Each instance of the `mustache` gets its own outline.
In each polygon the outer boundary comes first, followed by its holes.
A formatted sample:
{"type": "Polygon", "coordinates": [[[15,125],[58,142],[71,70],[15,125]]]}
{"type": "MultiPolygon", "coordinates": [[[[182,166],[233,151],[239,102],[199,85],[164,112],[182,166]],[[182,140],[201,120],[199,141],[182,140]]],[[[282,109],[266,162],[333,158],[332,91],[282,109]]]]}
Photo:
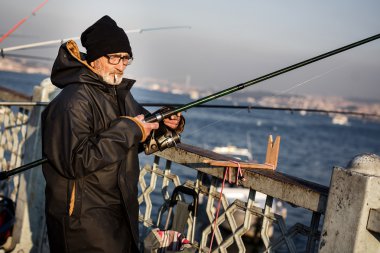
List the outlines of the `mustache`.
{"type": "Polygon", "coordinates": [[[125,72],[116,70],[111,74],[122,75],[123,75],[123,73],[125,72]]]}

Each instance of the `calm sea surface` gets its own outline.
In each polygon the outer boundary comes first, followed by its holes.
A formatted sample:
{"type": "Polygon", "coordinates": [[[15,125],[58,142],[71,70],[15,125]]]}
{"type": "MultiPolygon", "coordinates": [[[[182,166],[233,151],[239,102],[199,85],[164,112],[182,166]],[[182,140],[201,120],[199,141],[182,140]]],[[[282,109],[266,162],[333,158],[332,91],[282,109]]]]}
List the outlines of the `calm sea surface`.
{"type": "MultiPolygon", "coordinates": [[[[193,108],[183,113],[186,119],[186,125],[181,142],[209,149],[218,146],[225,146],[230,144],[250,149],[255,159],[259,162],[264,162],[268,135],[281,136],[280,154],[277,170],[287,174],[327,186],[329,186],[331,174],[334,166],[345,167],[354,156],[364,153],[374,153],[380,156],[380,123],[358,118],[349,118],[349,125],[333,125],[330,116],[323,114],[308,114],[303,117],[299,114],[279,111],[255,110],[218,109],[193,108]]],[[[38,84],[46,76],[40,75],[17,74],[8,72],[0,72],[0,86],[11,88],[32,95],[33,86],[38,84]]],[[[134,88],[133,93],[136,99],[140,102],[185,103],[190,101],[188,97],[184,96],[168,94],[134,88]]],[[[309,225],[311,214],[307,211],[295,209],[295,211],[288,211],[287,224],[290,226],[296,222],[300,222],[309,225]]],[[[195,174],[193,170],[182,167],[178,171],[181,177],[181,182],[185,182],[185,178],[194,180],[195,174]]],[[[141,156],[142,163],[150,161],[151,157],[141,156]]],[[[160,191],[155,194],[158,204],[163,202],[158,199],[160,191]]],[[[218,99],[217,104],[226,103],[218,99]]],[[[156,108],[147,108],[154,112],[156,108]]]]}

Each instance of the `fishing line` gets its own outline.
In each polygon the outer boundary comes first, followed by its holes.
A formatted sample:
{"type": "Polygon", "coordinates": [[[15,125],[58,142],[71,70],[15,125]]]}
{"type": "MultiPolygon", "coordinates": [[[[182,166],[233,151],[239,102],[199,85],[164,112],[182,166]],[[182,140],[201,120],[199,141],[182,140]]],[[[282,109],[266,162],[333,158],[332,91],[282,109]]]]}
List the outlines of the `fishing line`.
{"type": "Polygon", "coordinates": [[[345,63],[337,67],[331,69],[325,72],[315,76],[309,79],[295,85],[283,91],[281,91],[277,93],[275,93],[275,96],[277,96],[285,94],[295,89],[305,85],[306,84],[312,81],[320,78],[323,77],[331,72],[332,72],[339,69],[343,68],[347,63],[345,63]]]}
{"type": "MultiPolygon", "coordinates": [[[[270,97],[275,97],[286,94],[295,89],[307,84],[314,80],[316,80],[325,76],[332,72],[342,68],[347,64],[345,63],[337,67],[331,69],[323,73],[314,76],[306,80],[296,84],[291,87],[277,93],[270,97]]],[[[198,133],[199,132],[204,129],[217,124],[223,121],[224,120],[214,120],[216,121],[210,123],[195,130],[185,135],[187,136],[191,136],[198,133]]],[[[233,112],[230,112],[225,115],[236,115],[241,113],[247,109],[237,109],[233,112]]]]}

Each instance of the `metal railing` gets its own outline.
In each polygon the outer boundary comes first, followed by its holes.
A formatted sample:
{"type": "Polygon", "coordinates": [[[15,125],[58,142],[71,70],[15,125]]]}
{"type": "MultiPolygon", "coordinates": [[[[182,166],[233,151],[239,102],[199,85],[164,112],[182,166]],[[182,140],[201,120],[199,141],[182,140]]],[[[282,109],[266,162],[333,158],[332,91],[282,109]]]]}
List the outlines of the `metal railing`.
{"type": "MultiPolygon", "coordinates": [[[[230,160],[232,159],[197,147],[179,143],[177,147],[158,152],[151,156],[152,161],[141,167],[138,200],[140,207],[139,221],[141,225],[140,233],[142,239],[146,236],[150,229],[156,227],[163,227],[162,221],[167,213],[170,196],[176,186],[183,185],[196,191],[200,197],[199,215],[194,228],[191,216],[187,223],[187,236],[194,236],[199,252],[317,252],[320,244],[319,252],[329,252],[333,249],[349,249],[355,243],[355,247],[376,247],[380,244],[373,239],[372,233],[379,234],[377,216],[380,211],[380,198],[374,196],[379,193],[378,188],[370,190],[364,187],[380,184],[379,176],[366,175],[337,168],[333,171],[339,175],[339,180],[332,179],[332,185],[337,184],[331,188],[278,172],[270,170],[251,169],[244,171],[244,180],[239,180],[240,189],[246,189],[248,197],[242,200],[229,201],[225,195],[220,195],[220,185],[226,168],[209,165],[205,160],[230,160]],[[360,202],[355,207],[357,211],[347,212],[345,205],[353,209],[353,204],[357,199],[355,194],[350,197],[351,185],[343,185],[354,176],[359,181],[355,186],[358,191],[363,193],[362,199],[366,198],[370,199],[367,195],[371,193],[371,202],[360,202]],[[273,203],[282,202],[287,208],[302,211],[298,221],[292,223],[280,213],[276,212],[273,203]],[[364,222],[370,212],[370,227],[355,225],[355,231],[342,231],[338,233],[341,226],[346,226],[347,221],[356,220],[349,213],[360,214],[364,222]],[[339,236],[345,232],[349,233],[353,232],[366,239],[365,243],[347,242],[343,243],[345,236],[339,236]],[[267,196],[263,205],[257,203],[258,192],[267,196]],[[216,208],[220,200],[221,206],[215,230],[214,225],[217,212],[216,208]],[[210,250],[210,242],[214,232],[215,239],[210,250]],[[326,216],[330,219],[322,225],[322,219],[326,216]],[[347,175],[350,179],[341,179],[341,174],[347,175]],[[350,189],[350,192],[343,192],[340,187],[350,189]],[[306,220],[303,213],[308,213],[306,220]],[[341,218],[347,214],[346,220],[341,218]]],[[[0,103],[0,171],[9,170],[41,158],[40,116],[47,100],[48,93],[42,88],[36,91],[34,99],[46,102],[0,103]]],[[[49,252],[44,215],[44,181],[40,168],[35,168],[1,183],[1,194],[11,196],[16,204],[16,222],[13,229],[13,242],[16,247],[15,251],[34,252],[49,252]]],[[[232,170],[232,178],[236,178],[236,171],[232,170]]]]}
{"type": "MultiPolygon", "coordinates": [[[[0,171],[9,171],[21,165],[23,152],[26,136],[27,122],[29,118],[30,110],[27,108],[16,106],[9,106],[5,105],[0,107],[0,167],[0,171]]],[[[2,196],[8,197],[14,201],[16,201],[18,195],[20,184],[20,176],[16,176],[9,180],[0,182],[0,192],[2,196]]]]}
{"type": "MultiPolygon", "coordinates": [[[[279,249],[285,252],[315,252],[317,243],[320,237],[320,219],[326,208],[328,188],[317,184],[299,179],[274,171],[256,169],[244,171],[244,181],[240,181],[241,187],[249,189],[249,196],[246,201],[236,200],[229,204],[224,194],[221,201],[222,205],[215,232],[215,242],[212,247],[212,252],[246,252],[246,248],[253,245],[246,241],[248,231],[253,230],[262,242],[261,247],[262,252],[272,252],[279,249]],[[284,217],[273,210],[273,203],[274,199],[289,203],[294,207],[303,208],[312,213],[309,224],[296,223],[288,229],[284,217]],[[258,206],[255,197],[257,191],[267,195],[264,207],[258,206]],[[296,245],[295,238],[300,235],[306,238],[304,245],[296,245]]],[[[183,185],[197,191],[204,204],[200,207],[206,216],[195,229],[195,233],[198,237],[199,252],[210,252],[209,245],[216,213],[215,208],[220,196],[220,183],[223,178],[225,167],[212,167],[202,161],[209,159],[229,160],[231,158],[192,146],[180,143],[176,148],[170,149],[157,153],[152,165],[145,165],[142,169],[140,175],[141,194],[139,196],[140,212],[140,221],[144,228],[141,236],[145,236],[151,227],[160,227],[158,216],[162,214],[167,208],[171,189],[179,185],[183,185]],[[183,174],[183,170],[194,170],[193,179],[184,182],[178,174],[183,174]],[[161,160],[165,160],[164,165],[160,165],[161,160]],[[205,176],[212,180],[204,181],[205,176]],[[174,174],[173,170],[179,172],[174,174]]],[[[188,222],[188,232],[193,232],[191,216],[188,222]]],[[[237,177],[234,171],[232,177],[237,177]]],[[[255,245],[260,248],[260,243],[255,245]]]]}
{"type": "MultiPolygon", "coordinates": [[[[11,237],[2,248],[7,251],[15,247],[14,251],[23,250],[26,252],[33,249],[36,252],[42,252],[44,234],[46,233],[45,220],[43,215],[44,199],[44,180],[40,169],[38,168],[18,174],[0,182],[0,195],[7,197],[13,200],[15,206],[14,223],[11,237]]],[[[43,109],[46,104],[38,102],[0,102],[0,171],[10,171],[22,165],[36,160],[41,157],[40,116],[43,109]]],[[[36,86],[33,99],[46,101],[46,96],[43,88],[36,86]]]]}
{"type": "MultiPolygon", "coordinates": [[[[318,228],[320,224],[320,216],[324,213],[327,197],[327,188],[273,171],[257,170],[244,171],[245,181],[240,182],[241,187],[250,189],[247,201],[235,200],[230,204],[224,195],[221,201],[221,209],[218,220],[218,227],[215,232],[215,238],[212,250],[216,252],[227,252],[234,247],[240,252],[244,252],[247,245],[244,241],[248,231],[254,229],[263,243],[262,247],[268,251],[286,247],[289,252],[298,252],[293,238],[301,234],[307,238],[306,252],[314,252],[316,244],[320,236],[318,228]],[[286,219],[272,210],[274,198],[308,210],[312,211],[312,219],[308,225],[298,223],[288,229],[286,227],[286,219]],[[256,190],[267,195],[265,206],[260,207],[255,204],[256,190]],[[243,213],[243,221],[238,221],[236,217],[243,213]],[[273,228],[276,232],[271,236],[273,228]]],[[[141,168],[139,184],[140,188],[140,194],[138,198],[140,206],[141,235],[145,236],[149,228],[160,226],[157,222],[165,213],[172,189],[176,186],[183,185],[196,190],[203,201],[199,208],[203,219],[199,219],[196,228],[191,227],[192,221],[188,220],[188,230],[195,234],[200,252],[208,252],[213,223],[215,216],[215,207],[220,197],[218,189],[225,168],[213,167],[202,162],[206,159],[232,159],[212,152],[184,144],[180,144],[176,147],[156,154],[152,165],[146,165],[141,168]],[[180,171],[186,170],[192,171],[193,177],[186,176],[186,183],[180,174],[175,172],[180,165],[180,171]],[[165,165],[160,165],[161,160],[166,160],[165,165]]],[[[35,110],[34,119],[39,117],[45,103],[3,103],[0,106],[1,131],[0,136],[0,158],[1,170],[9,170],[21,165],[21,161],[26,152],[23,144],[28,137],[27,130],[31,120],[31,107],[35,110]]],[[[26,191],[34,188],[29,185],[20,188],[17,184],[13,193],[15,203],[20,204],[19,197],[27,198],[31,193],[26,191]]],[[[21,237],[23,227],[19,224],[14,232],[21,237]]],[[[37,177],[43,177],[39,170],[35,167],[37,177]]],[[[43,192],[33,192],[32,195],[43,195],[43,192]]],[[[12,177],[12,181],[18,181],[19,176],[12,177]]],[[[30,220],[36,216],[29,213],[30,220]]],[[[3,185],[9,185],[10,181],[5,181],[3,185]]],[[[23,220],[19,216],[19,221],[23,220]]]]}

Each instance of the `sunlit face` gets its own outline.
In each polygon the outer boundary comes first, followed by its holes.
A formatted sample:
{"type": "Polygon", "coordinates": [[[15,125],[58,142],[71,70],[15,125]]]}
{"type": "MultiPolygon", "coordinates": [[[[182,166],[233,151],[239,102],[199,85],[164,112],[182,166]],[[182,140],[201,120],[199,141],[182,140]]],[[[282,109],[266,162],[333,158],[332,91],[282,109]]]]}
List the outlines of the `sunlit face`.
{"type": "MultiPolygon", "coordinates": [[[[111,64],[106,56],[103,56],[90,63],[91,65],[95,70],[98,75],[102,78],[105,83],[112,85],[118,85],[121,83],[126,66],[125,61],[123,64],[123,60],[122,58],[118,64],[111,64]]],[[[127,53],[113,53],[115,54],[110,54],[107,56],[115,56],[124,57],[128,55],[127,53]]]]}

